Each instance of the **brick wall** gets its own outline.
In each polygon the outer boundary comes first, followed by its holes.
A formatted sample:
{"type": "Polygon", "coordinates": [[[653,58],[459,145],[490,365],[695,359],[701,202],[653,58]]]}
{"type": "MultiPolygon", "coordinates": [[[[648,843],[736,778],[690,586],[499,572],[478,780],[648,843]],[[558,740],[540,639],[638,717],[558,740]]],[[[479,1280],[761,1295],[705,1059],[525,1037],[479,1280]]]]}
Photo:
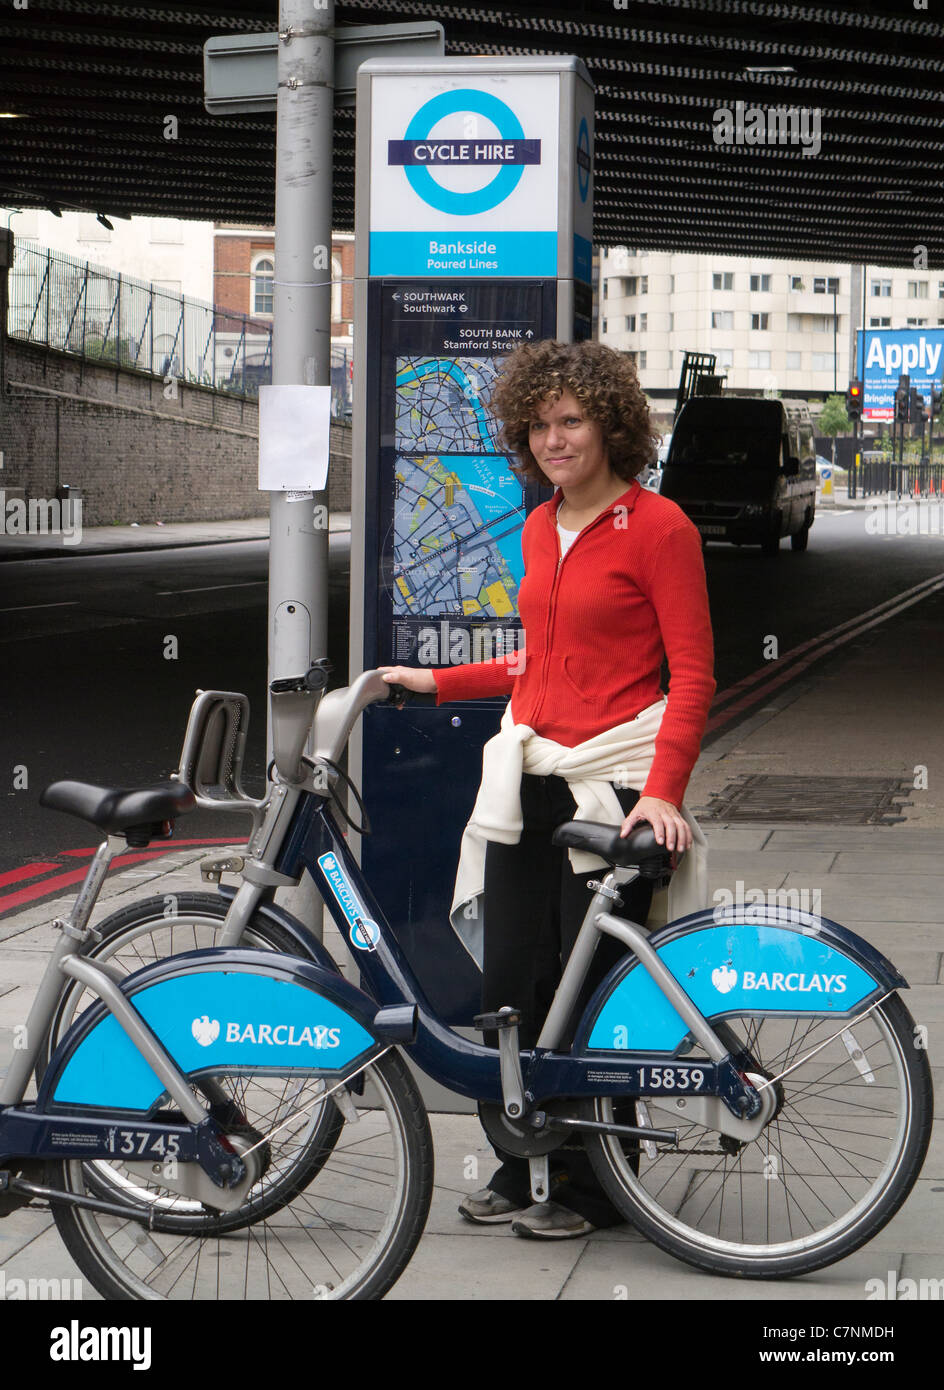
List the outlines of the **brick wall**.
{"type": "MultiPolygon", "coordinates": [[[[0,336],[0,449],[5,457],[0,485],[24,487],[28,498],[55,498],[57,486],[67,483],[82,490],[84,526],[140,522],[227,519],[265,514],[268,498],[257,490],[258,408],[254,402],[242,401],[223,393],[177,383],[177,399],[165,399],[162,380],[141,373],[94,364],[0,336]]],[[[328,502],[333,511],[350,510],[350,426],[332,423],[328,502]]],[[[0,324],[6,320],[0,299],[0,324]]]]}

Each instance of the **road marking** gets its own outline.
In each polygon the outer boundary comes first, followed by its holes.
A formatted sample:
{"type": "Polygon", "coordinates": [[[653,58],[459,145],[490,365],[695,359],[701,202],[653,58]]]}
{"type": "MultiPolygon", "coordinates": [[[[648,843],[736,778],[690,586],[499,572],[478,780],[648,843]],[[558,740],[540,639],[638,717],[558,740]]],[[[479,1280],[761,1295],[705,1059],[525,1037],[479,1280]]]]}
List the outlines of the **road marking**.
{"type": "Polygon", "coordinates": [[[62,606],[79,606],[77,601],[64,601],[66,602],[49,603],[36,605],[22,606],[0,609],[0,613],[11,612],[33,611],[37,609],[61,607],[62,606]]]}
{"type": "Polygon", "coordinates": [[[52,863],[34,862],[0,874],[0,886],[5,886],[25,879],[34,878],[51,871],[60,868],[59,863],[52,863]]]}
{"type": "Polygon", "coordinates": [[[268,581],[252,581],[235,584],[226,584],[172,591],[157,591],[157,596],[170,596],[248,587],[255,587],[267,584],[268,581]]]}
{"type": "MultiPolygon", "coordinates": [[[[0,920],[7,913],[36,899],[49,896],[57,896],[65,889],[84,880],[87,870],[84,866],[75,870],[69,870],[43,879],[37,883],[0,896],[0,920]]],[[[174,842],[169,840],[166,848],[153,847],[147,851],[122,854],[113,859],[108,872],[134,864],[162,858],[173,852],[174,842]]],[[[223,841],[214,840],[207,843],[219,843],[234,844],[233,839],[223,841]]]]}
{"type": "Polygon", "coordinates": [[[706,734],[721,728],[735,716],[747,710],[821,658],[868,630],[884,622],[944,587],[944,573],[922,582],[905,591],[801,644],[784,655],[773,668],[770,662],[716,696],[712,708],[725,703],[759,682],[763,682],[751,694],[744,694],[726,709],[708,719],[705,730],[706,734]]]}

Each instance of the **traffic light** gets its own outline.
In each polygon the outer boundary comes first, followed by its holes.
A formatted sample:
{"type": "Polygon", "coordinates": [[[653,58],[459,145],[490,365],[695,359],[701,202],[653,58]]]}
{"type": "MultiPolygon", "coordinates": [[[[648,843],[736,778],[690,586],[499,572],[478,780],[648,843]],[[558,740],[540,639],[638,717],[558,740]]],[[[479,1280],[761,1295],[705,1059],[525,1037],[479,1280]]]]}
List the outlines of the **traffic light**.
{"type": "Polygon", "coordinates": [[[857,420],[861,417],[862,405],[862,383],[858,380],[854,380],[849,383],[846,400],[846,412],[849,420],[857,420]]]}
{"type": "Polygon", "coordinates": [[[902,375],[899,379],[898,386],[895,393],[895,421],[906,423],[909,417],[910,379],[908,375],[902,375]]]}
{"type": "Polygon", "coordinates": [[[942,385],[932,384],[929,404],[930,408],[930,418],[932,421],[941,413],[942,405],[942,385]]]}
{"type": "Polygon", "coordinates": [[[925,411],[925,403],[923,395],[919,394],[917,387],[912,387],[909,393],[909,419],[912,424],[923,424],[927,417],[925,411]]]}

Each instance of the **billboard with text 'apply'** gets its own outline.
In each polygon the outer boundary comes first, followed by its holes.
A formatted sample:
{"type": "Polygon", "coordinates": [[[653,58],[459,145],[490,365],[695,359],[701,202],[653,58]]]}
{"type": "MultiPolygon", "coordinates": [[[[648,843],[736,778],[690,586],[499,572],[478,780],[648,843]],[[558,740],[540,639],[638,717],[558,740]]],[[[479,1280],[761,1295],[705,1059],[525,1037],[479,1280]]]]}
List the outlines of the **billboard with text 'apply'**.
{"type": "Polygon", "coordinates": [[[940,384],[944,370],[944,328],[913,327],[899,329],[859,330],[857,336],[857,375],[863,384],[863,419],[876,420],[893,420],[895,391],[901,374],[909,376],[911,385],[928,400],[932,383],[940,384]]]}

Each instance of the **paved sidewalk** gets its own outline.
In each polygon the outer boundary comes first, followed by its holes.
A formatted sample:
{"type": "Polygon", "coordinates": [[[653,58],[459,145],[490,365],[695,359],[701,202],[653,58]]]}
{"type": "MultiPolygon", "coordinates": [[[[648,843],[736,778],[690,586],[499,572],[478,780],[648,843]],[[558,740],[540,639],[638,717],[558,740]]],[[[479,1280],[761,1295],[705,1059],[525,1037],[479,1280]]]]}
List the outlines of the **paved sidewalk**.
{"type": "MultiPolygon", "coordinates": [[[[0,562],[9,561],[109,554],[269,539],[269,517],[265,515],[257,518],[96,527],[83,529],[80,544],[65,544],[63,537],[49,534],[18,535],[0,534],[0,562]]],[[[331,532],[350,532],[351,519],[349,512],[331,512],[328,526],[331,532]]]]}
{"type": "MultiPolygon", "coordinates": [[[[710,844],[710,890],[809,888],[821,892],[822,914],[861,934],[895,963],[910,983],[905,1001],[916,1021],[926,1028],[937,1097],[944,1091],[944,727],[937,694],[944,684],[944,597],[935,594],[812,668],[809,679],[795,683],[734,730],[705,748],[688,788],[687,801],[696,811],[745,771],[911,777],[917,767],[927,768],[927,790],[914,790],[903,824],[888,826],[703,823],[710,844]]],[[[484,1184],[495,1163],[474,1115],[438,1112],[431,1115],[437,1160],[435,1197],[427,1229],[411,1264],[389,1297],[398,1300],[692,1299],[762,1301],[779,1298],[817,1303],[867,1299],[867,1279],[944,1279],[944,1144],[938,1124],[921,1178],[901,1212],[867,1247],[828,1269],[790,1281],[732,1283],[682,1266],[626,1226],[555,1244],[518,1240],[506,1226],[477,1228],[464,1223],[454,1210],[465,1193],[484,1184]]],[[[10,1060],[14,1025],[23,1021],[53,938],[51,921],[69,904],[68,898],[0,918],[0,1068],[10,1060]]],[[[8,1277],[78,1277],[45,1211],[23,1210],[0,1222],[0,1264],[8,1277]]],[[[202,888],[197,866],[208,850],[182,850],[128,870],[106,882],[98,917],[138,897],[202,888]]]]}

